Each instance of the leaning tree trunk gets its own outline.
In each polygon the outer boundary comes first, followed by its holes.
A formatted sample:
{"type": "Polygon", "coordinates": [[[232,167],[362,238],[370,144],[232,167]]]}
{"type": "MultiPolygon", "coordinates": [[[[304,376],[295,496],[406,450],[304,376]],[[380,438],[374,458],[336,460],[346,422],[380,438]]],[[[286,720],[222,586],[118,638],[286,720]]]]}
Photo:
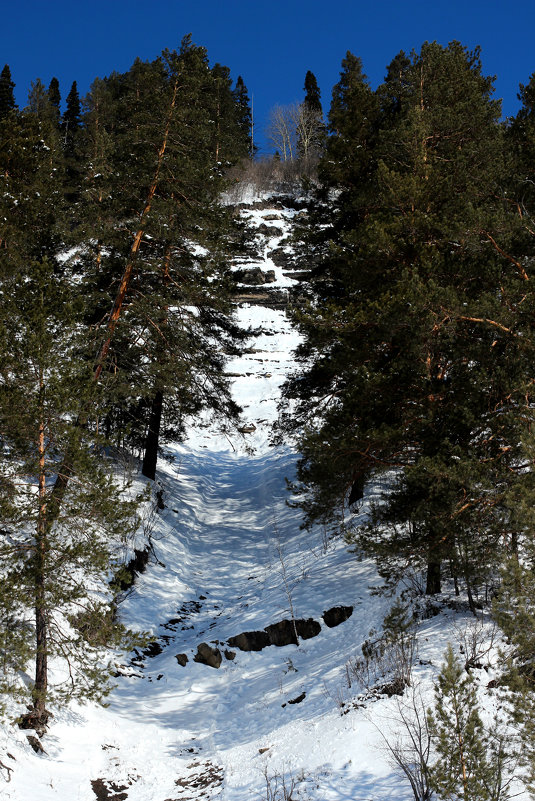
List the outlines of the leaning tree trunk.
{"type": "Polygon", "coordinates": [[[153,480],[155,479],[158,451],[159,434],[161,424],[163,405],[163,391],[157,390],[153,398],[148,431],[145,442],[144,455],[142,467],[142,474],[146,477],[153,480]]]}

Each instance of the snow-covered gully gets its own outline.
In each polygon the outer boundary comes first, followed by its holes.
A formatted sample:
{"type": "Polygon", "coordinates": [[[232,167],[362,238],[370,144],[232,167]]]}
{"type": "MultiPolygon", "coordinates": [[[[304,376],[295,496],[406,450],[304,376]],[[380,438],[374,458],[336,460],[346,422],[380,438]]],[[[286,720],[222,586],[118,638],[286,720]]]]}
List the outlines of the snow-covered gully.
{"type": "MultiPolygon", "coordinates": [[[[287,505],[286,478],[292,478],[296,456],[289,446],[274,447],[269,443],[281,384],[289,368],[297,339],[282,308],[243,304],[236,310],[242,326],[260,328],[245,354],[228,365],[249,433],[230,437],[198,425],[186,443],[172,448],[158,475],[165,505],[155,519],[152,534],[156,554],[120,608],[127,624],[150,631],[158,638],[148,653],[123,660],[108,707],[70,707],[58,711],[43,743],[47,753],[34,755],[22,732],[5,738],[3,753],[10,751],[11,782],[2,781],[0,796],[15,801],[103,801],[173,801],[202,798],[241,801],[284,798],[283,781],[295,801],[411,799],[412,795],[387,762],[377,726],[386,730],[395,699],[381,699],[367,708],[350,703],[354,693],[347,685],[346,663],[359,654],[370,629],[379,626],[390,602],[370,592],[379,582],[372,562],[357,560],[342,541],[325,541],[322,531],[302,532],[298,512],[287,505]],[[243,632],[259,631],[293,614],[320,624],[320,634],[283,647],[269,646],[249,652],[228,645],[229,639],[243,632]],[[354,608],[350,617],[335,627],[325,625],[322,613],[338,604],[354,608]],[[222,660],[218,669],[193,660],[202,642],[221,652],[222,660]],[[19,747],[14,749],[13,736],[19,737],[19,747]]],[[[258,267],[276,272],[273,287],[284,291],[293,281],[269,257],[285,236],[293,210],[265,209],[248,212],[258,223],[279,228],[274,236],[264,235],[258,267]]],[[[439,663],[449,632],[443,614],[422,623],[416,676],[427,682],[439,663]]]]}

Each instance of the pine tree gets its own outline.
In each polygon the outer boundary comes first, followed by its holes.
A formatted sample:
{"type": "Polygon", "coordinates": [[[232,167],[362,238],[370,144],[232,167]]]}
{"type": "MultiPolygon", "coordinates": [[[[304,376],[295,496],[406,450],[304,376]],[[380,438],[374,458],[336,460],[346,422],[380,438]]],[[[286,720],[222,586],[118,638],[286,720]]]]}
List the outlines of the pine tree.
{"type": "Polygon", "coordinates": [[[80,126],[81,118],[81,107],[76,80],[72,85],[66,100],[66,108],[63,117],[63,126],[66,145],[74,140],[76,133],[80,126]]]}
{"type": "MultiPolygon", "coordinates": [[[[516,554],[511,555],[505,562],[502,574],[502,580],[499,592],[493,603],[494,616],[505,636],[508,647],[504,667],[504,674],[508,689],[512,691],[508,699],[509,705],[508,711],[515,729],[519,732],[521,761],[525,771],[525,782],[532,793],[535,789],[535,673],[534,669],[535,649],[535,608],[533,600],[535,596],[535,581],[533,567],[533,549],[528,538],[521,562],[516,554]]],[[[533,507],[526,511],[533,516],[533,507]]]]}
{"type": "Polygon", "coordinates": [[[236,118],[242,141],[244,143],[247,155],[252,158],[256,149],[254,144],[252,111],[247,88],[241,75],[237,79],[233,91],[233,95],[236,108],[236,118]]]}
{"type": "Polygon", "coordinates": [[[86,229],[83,236],[97,242],[97,252],[87,252],[86,296],[98,302],[90,312],[92,324],[106,320],[108,306],[114,308],[103,328],[96,378],[107,383],[109,368],[113,374],[113,392],[103,426],[122,443],[145,451],[143,473],[153,479],[159,438],[181,435],[186,416],[208,405],[219,416],[233,418],[237,411],[222,373],[222,351],[232,352],[236,330],[229,321],[230,306],[221,275],[223,265],[218,254],[224,248],[232,226],[231,214],[219,206],[218,196],[223,184],[221,165],[215,159],[229,159],[234,148],[235,115],[227,72],[220,67],[216,76],[208,65],[206,51],[186,39],[179,53],[167,51],[150,65],[137,60],[126,76],[112,76],[107,86],[100,84],[92,90],[85,127],[88,147],[88,180],[84,181],[86,209],[83,217],[95,223],[94,233],[86,229]],[[115,221],[135,217],[140,221],[133,242],[128,229],[115,221]],[[220,129],[214,141],[214,115],[217,110],[209,104],[219,98],[220,129]],[[115,277],[119,268],[123,273],[120,291],[115,295],[115,277]],[[207,247],[207,256],[198,254],[198,245],[207,247]],[[127,307],[128,321],[122,316],[127,307]]]}
{"type": "Polygon", "coordinates": [[[53,77],[50,82],[48,89],[48,98],[49,102],[53,108],[55,116],[58,125],[59,127],[61,116],[61,112],[60,108],[61,100],[59,82],[57,78],[53,77]]]}
{"type": "Polygon", "coordinates": [[[16,105],[14,95],[14,89],[15,85],[12,80],[9,66],[6,64],[3,68],[0,74],[0,119],[5,117],[16,108],[16,105]]]}
{"type": "Polygon", "coordinates": [[[469,673],[464,674],[463,666],[455,656],[452,647],[448,645],[446,657],[435,686],[435,702],[433,710],[429,712],[429,726],[437,757],[430,771],[430,783],[441,799],[469,801],[504,801],[509,797],[508,788],[509,780],[503,773],[507,758],[502,735],[489,736],[480,717],[475,681],[469,673]]]}
{"type": "Polygon", "coordinates": [[[28,110],[34,114],[41,118],[45,115],[49,106],[49,100],[47,92],[41,79],[37,78],[36,80],[31,82],[31,86],[28,96],[28,110]]]}
{"type": "Polygon", "coordinates": [[[320,118],[322,115],[322,107],[320,97],[320,92],[315,75],[310,70],[306,73],[304,85],[305,97],[304,102],[307,108],[312,112],[316,112],[320,118]]]}
{"type": "Polygon", "coordinates": [[[82,315],[83,306],[74,272],[57,260],[67,218],[62,196],[63,160],[57,128],[51,117],[32,111],[16,117],[17,124],[9,127],[9,144],[1,171],[3,186],[0,237],[5,246],[0,250],[0,415],[2,459],[0,482],[6,493],[0,507],[4,537],[0,546],[2,573],[0,596],[0,639],[15,649],[4,663],[3,687],[24,692],[13,673],[31,655],[35,663],[34,683],[27,690],[33,705],[21,724],[41,730],[48,719],[47,700],[54,697],[103,697],[109,672],[102,660],[104,643],[119,643],[125,632],[113,621],[111,591],[107,589],[108,572],[115,558],[112,550],[124,531],[135,525],[135,504],[124,502],[102,455],[104,443],[96,435],[95,419],[99,412],[99,395],[89,378],[92,368],[82,315]],[[55,488],[64,453],[69,453],[69,476],[74,477],[58,506],[55,488]],[[63,663],[64,674],[48,675],[51,656],[63,663]],[[79,419],[85,409],[85,422],[79,419]]]}
{"type": "Polygon", "coordinates": [[[528,310],[532,296],[525,292],[528,275],[520,260],[510,255],[511,217],[498,200],[502,166],[498,103],[492,99],[492,81],[482,75],[478,51],[471,53],[455,42],[444,48],[432,42],[408,59],[397,56],[387,82],[373,97],[362,76],[360,62],[348,53],[329,117],[332,134],[319,173],[327,186],[338,189],[334,203],[319,206],[325,222],[317,248],[322,261],[316,270],[310,307],[295,316],[307,339],[298,354],[310,367],[287,385],[287,396],[300,398],[293,425],[315,419],[300,438],[299,477],[311,490],[304,504],[309,520],[332,521],[351,496],[351,488],[373,473],[393,469],[392,490],[377,507],[373,524],[361,532],[360,543],[380,554],[385,575],[395,577],[410,564],[425,566],[427,593],[440,592],[442,566],[447,563],[456,577],[463,577],[473,606],[473,586],[488,580],[499,563],[504,531],[510,529],[509,497],[527,482],[520,468],[529,457],[524,446],[531,416],[528,385],[533,332],[528,310]]]}

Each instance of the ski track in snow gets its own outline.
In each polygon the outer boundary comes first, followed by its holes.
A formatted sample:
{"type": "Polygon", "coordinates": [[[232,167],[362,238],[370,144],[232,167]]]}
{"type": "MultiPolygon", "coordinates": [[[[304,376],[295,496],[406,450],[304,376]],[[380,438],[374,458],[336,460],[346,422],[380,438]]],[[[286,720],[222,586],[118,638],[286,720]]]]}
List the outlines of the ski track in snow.
{"type": "MultiPolygon", "coordinates": [[[[107,709],[91,705],[59,709],[43,742],[47,755],[35,756],[22,732],[10,730],[0,741],[0,759],[14,768],[10,783],[0,783],[0,797],[17,801],[95,801],[98,780],[104,780],[109,798],[133,801],[170,801],[199,798],[244,801],[266,798],[265,777],[284,776],[297,782],[292,798],[316,801],[408,801],[413,795],[388,764],[377,725],[388,731],[393,699],[383,699],[341,715],[340,704],[352,697],[345,678],[347,661],[358,654],[371,628],[379,626],[390,602],[369,592],[379,581],[373,564],[350,553],[342,541],[325,542],[321,531],[302,532],[298,511],[287,506],[286,478],[293,478],[296,455],[288,446],[272,447],[269,442],[282,382],[292,364],[292,351],[298,340],[283,311],[245,304],[236,311],[242,326],[264,329],[251,341],[251,351],[230,363],[236,400],[244,407],[244,420],[257,426],[253,434],[226,436],[203,424],[193,430],[187,442],[170,450],[169,459],[160,463],[158,476],[166,507],[158,516],[153,534],[158,563],[153,559],[120,609],[126,624],[153,632],[163,650],[155,658],[144,657],[128,677],[119,677],[107,709]],[[296,617],[314,618],[323,624],[320,635],[294,646],[264,648],[261,652],[237,652],[234,661],[224,658],[219,670],[192,661],[199,643],[219,644],[224,652],[226,639],[243,631],[256,630],[290,616],[284,569],[296,617]],[[320,618],[324,610],[336,605],[353,605],[354,614],[337,628],[328,629],[320,618]],[[177,663],[176,654],[188,655],[185,668],[177,663]],[[287,704],[304,692],[307,696],[300,704],[287,704]],[[196,600],[199,609],[180,611],[196,600]],[[16,752],[16,762],[2,755],[16,752]]],[[[447,614],[421,624],[419,658],[432,664],[415,669],[427,684],[440,662],[448,637],[447,614]]],[[[273,236],[265,242],[262,269],[275,269],[278,289],[293,283],[268,257],[281,238],[273,236]]],[[[288,209],[275,225],[286,232],[293,212],[288,209]]],[[[250,218],[260,224],[268,210],[249,212],[250,218]]],[[[366,515],[368,496],[360,514],[366,515]]]]}

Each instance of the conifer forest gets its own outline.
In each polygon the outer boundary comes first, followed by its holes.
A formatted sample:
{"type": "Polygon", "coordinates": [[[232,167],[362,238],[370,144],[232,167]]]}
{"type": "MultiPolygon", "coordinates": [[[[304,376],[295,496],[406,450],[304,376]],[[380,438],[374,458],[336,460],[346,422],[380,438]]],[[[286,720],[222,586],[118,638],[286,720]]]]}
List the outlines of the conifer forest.
{"type": "Polygon", "coordinates": [[[9,64],[0,73],[0,789],[10,799],[173,801],[188,799],[491,801],[535,797],[535,75],[519,87],[520,111],[506,120],[478,49],[426,41],[418,51],[394,55],[378,88],[372,88],[359,57],[348,51],[327,103],[306,64],[302,100],[272,108],[266,132],[273,154],[258,156],[247,78],[233,75],[186,35],[179,48],[94,81],[88,93],[35,79],[25,107],[17,106],[9,64]]]}

